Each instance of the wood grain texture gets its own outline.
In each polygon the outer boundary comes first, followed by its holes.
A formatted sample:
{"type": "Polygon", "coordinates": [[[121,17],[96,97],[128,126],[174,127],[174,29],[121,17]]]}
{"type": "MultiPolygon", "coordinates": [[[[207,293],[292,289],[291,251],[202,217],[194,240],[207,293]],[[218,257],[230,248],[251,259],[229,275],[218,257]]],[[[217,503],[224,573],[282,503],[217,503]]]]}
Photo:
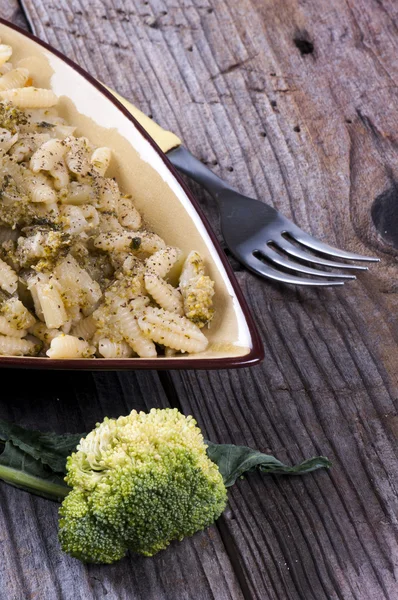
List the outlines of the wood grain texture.
{"type": "MultiPolygon", "coordinates": [[[[59,556],[53,526],[43,525],[47,502],[27,498],[26,523],[31,553],[46,547],[49,559],[41,583],[27,589],[67,597],[68,581],[86,597],[127,597],[126,593],[159,598],[245,597],[266,600],[389,600],[398,596],[397,571],[397,390],[397,243],[389,227],[397,215],[397,82],[398,10],[391,0],[162,0],[97,0],[89,5],[77,0],[23,0],[27,15],[36,33],[137,104],[145,112],[182,137],[187,148],[243,192],[271,203],[306,230],[331,244],[363,253],[379,254],[383,263],[341,290],[294,290],[261,281],[234,264],[239,280],[260,326],[267,356],[262,365],[249,370],[213,372],[174,372],[167,375],[126,375],[121,388],[119,375],[95,375],[73,383],[71,406],[62,401],[47,421],[61,430],[70,422],[78,428],[102,413],[120,414],[125,409],[126,388],[134,389],[137,402],[149,398],[148,405],[169,402],[194,415],[212,441],[245,443],[292,462],[321,452],[334,460],[333,470],[304,478],[266,478],[254,474],[231,489],[229,508],[209,537],[198,537],[134,568],[86,569],[59,556]],[[214,588],[219,559],[227,570],[220,589],[214,588]],[[213,541],[213,554],[202,553],[200,538],[213,541]],[[375,206],[390,207],[389,219],[382,219],[383,210],[370,213],[375,206]],[[231,558],[235,576],[221,548],[219,534],[231,558]],[[187,573],[198,572],[192,584],[187,573]]],[[[15,589],[25,589],[30,572],[16,567],[22,553],[16,527],[10,525],[3,534],[9,552],[2,577],[10,577],[15,589]]],[[[218,228],[215,205],[197,186],[192,185],[214,227],[218,228]]],[[[34,424],[48,415],[47,402],[34,407],[34,424]]],[[[11,520],[14,495],[3,487],[11,520]]],[[[28,413],[16,404],[14,418],[28,417],[28,413]]]]}

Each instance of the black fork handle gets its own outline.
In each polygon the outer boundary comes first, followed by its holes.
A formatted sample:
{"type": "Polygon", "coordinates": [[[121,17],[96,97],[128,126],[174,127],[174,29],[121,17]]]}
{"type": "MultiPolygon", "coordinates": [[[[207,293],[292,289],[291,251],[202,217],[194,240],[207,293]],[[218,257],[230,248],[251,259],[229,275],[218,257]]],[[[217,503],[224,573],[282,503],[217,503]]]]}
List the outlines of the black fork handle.
{"type": "Polygon", "coordinates": [[[226,191],[236,191],[230,186],[216,175],[199,160],[192,155],[185,147],[180,146],[167,153],[168,158],[177,169],[200,184],[217,200],[219,200],[221,192],[226,191]]]}

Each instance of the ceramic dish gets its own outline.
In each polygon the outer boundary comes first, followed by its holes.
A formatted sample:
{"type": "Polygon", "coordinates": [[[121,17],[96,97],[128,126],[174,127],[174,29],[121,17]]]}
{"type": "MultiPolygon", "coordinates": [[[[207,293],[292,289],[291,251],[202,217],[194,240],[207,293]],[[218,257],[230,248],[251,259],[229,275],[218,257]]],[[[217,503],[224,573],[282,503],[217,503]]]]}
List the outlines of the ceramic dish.
{"type": "Polygon", "coordinates": [[[110,175],[115,176],[124,192],[132,194],[137,207],[152,230],[162,236],[169,245],[177,246],[187,253],[194,248],[204,256],[209,274],[216,284],[214,308],[216,312],[210,328],[204,332],[209,340],[209,348],[203,353],[172,357],[113,359],[52,359],[41,357],[0,357],[0,366],[52,369],[73,369],[104,370],[152,368],[157,369],[228,368],[255,364],[263,358],[263,348],[253,320],[231,268],[208,223],[191,193],[167,158],[134,118],[101,84],[70,60],[35,37],[0,19],[0,39],[13,47],[13,62],[23,61],[33,76],[35,86],[51,88],[59,98],[58,112],[71,124],[78,126],[78,135],[85,135],[97,146],[106,145],[113,150],[115,157],[113,171],[110,175]]]}

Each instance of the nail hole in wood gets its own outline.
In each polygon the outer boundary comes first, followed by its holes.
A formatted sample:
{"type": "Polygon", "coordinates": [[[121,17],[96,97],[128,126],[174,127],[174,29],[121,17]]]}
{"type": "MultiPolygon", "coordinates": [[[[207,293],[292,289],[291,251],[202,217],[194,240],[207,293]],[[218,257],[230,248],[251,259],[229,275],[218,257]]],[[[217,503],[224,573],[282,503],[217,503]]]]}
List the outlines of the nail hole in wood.
{"type": "Polygon", "coordinates": [[[299,50],[301,54],[301,55],[305,55],[312,54],[314,51],[314,44],[309,40],[303,37],[294,37],[293,41],[295,45],[299,50]]]}
{"type": "Polygon", "coordinates": [[[277,106],[277,102],[274,100],[273,99],[270,103],[273,108],[276,108],[277,106]]]}
{"type": "Polygon", "coordinates": [[[193,50],[193,46],[190,46],[186,49],[190,52],[194,51],[193,50]]]}
{"type": "Polygon", "coordinates": [[[234,170],[235,169],[231,166],[229,167],[227,167],[227,169],[229,172],[233,172],[234,170]]]}
{"type": "Polygon", "coordinates": [[[293,129],[295,133],[296,131],[298,134],[301,130],[299,126],[295,126],[293,129]]]}

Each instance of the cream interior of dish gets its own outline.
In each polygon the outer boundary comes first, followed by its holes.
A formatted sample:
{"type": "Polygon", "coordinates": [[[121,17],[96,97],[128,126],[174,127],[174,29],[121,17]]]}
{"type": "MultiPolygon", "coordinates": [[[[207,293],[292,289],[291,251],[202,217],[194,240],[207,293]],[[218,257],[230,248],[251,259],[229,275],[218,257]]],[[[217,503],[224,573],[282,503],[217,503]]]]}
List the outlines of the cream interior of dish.
{"type": "MultiPolygon", "coordinates": [[[[203,330],[210,342],[209,349],[199,356],[213,357],[246,355],[251,347],[251,337],[243,314],[223,266],[201,221],[182,188],[168,169],[161,158],[135,127],[105,96],[63,61],[34,42],[0,24],[0,36],[3,43],[9,44],[14,48],[12,62],[28,68],[34,79],[34,85],[53,89],[60,99],[58,108],[60,115],[70,123],[78,127],[77,134],[86,136],[97,146],[105,145],[113,150],[114,156],[107,175],[116,177],[122,191],[132,194],[137,208],[151,229],[165,239],[166,243],[181,248],[186,255],[190,250],[198,250],[205,259],[210,277],[214,280],[216,293],[214,299],[215,315],[210,328],[203,330]]],[[[184,360],[195,359],[199,354],[180,357],[184,360]]]]}

